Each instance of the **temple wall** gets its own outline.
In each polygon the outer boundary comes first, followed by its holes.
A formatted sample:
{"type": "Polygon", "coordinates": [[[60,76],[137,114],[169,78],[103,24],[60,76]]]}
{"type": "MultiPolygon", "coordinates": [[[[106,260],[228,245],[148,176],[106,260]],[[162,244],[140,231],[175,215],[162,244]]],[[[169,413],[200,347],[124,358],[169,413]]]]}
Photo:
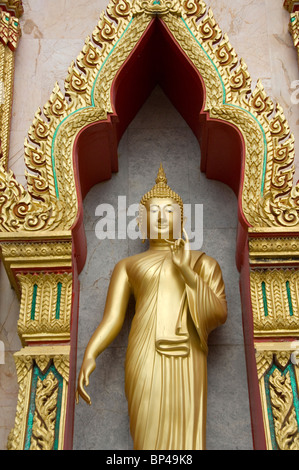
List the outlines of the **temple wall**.
{"type": "MultiPolygon", "coordinates": [[[[197,142],[188,127],[159,89],[157,88],[126,131],[119,146],[119,172],[112,179],[93,188],[85,198],[85,226],[88,243],[88,258],[84,269],[80,276],[81,286],[78,349],[78,367],[80,366],[86,344],[102,315],[110,275],[114,265],[119,259],[145,249],[139,240],[98,240],[95,231],[99,218],[95,214],[96,207],[103,202],[117,207],[117,196],[127,196],[127,205],[137,203],[145,191],[151,187],[162,159],[169,183],[181,195],[186,203],[203,203],[203,250],[217,259],[223,271],[227,292],[229,315],[227,323],[211,335],[209,345],[209,381],[207,443],[208,449],[248,449],[252,447],[238,280],[238,273],[235,266],[235,245],[237,218],[237,201],[232,191],[221,183],[207,180],[199,171],[200,151],[197,142]]],[[[24,182],[23,143],[37,108],[47,102],[56,81],[62,86],[71,62],[81,50],[85,37],[93,31],[100,13],[109,2],[102,0],[83,1],[77,0],[23,0],[25,12],[21,20],[23,34],[16,53],[15,84],[9,165],[20,182],[24,182]]],[[[295,180],[299,180],[299,129],[298,106],[292,85],[299,77],[297,54],[288,31],[289,15],[283,8],[280,0],[208,0],[216,19],[238,53],[246,61],[254,85],[259,77],[270,96],[281,104],[297,141],[296,146],[297,152],[295,180]]],[[[76,409],[74,449],[127,449],[132,447],[128,426],[127,406],[124,394],[124,380],[123,363],[133,304],[119,338],[100,357],[89,388],[93,404],[90,408],[81,401],[76,409]]],[[[0,339],[5,345],[5,364],[0,364],[0,449],[4,449],[9,431],[13,427],[17,395],[16,373],[12,354],[21,348],[16,329],[19,305],[1,264],[0,269],[0,339]]]]}

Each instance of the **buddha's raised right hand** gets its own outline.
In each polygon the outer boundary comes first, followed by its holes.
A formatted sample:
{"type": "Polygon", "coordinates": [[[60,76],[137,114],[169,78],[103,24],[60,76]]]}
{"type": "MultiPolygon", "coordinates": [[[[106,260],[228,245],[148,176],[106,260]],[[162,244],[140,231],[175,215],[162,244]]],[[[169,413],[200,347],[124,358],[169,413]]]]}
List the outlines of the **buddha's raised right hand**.
{"type": "Polygon", "coordinates": [[[79,375],[78,379],[78,383],[76,393],[76,403],[80,402],[79,401],[79,395],[90,405],[91,405],[91,401],[90,397],[85,390],[84,387],[87,387],[89,384],[89,377],[91,373],[92,373],[96,366],[95,358],[91,357],[84,357],[79,375]]]}

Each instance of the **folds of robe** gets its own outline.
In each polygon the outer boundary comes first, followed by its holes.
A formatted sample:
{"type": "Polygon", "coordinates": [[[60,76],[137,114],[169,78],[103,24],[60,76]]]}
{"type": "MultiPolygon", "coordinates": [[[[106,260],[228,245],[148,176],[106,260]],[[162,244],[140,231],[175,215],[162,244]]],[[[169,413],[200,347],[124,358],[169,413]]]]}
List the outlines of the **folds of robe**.
{"type": "Polygon", "coordinates": [[[144,258],[137,259],[128,274],[133,289],[136,302],[135,313],[130,331],[126,358],[125,386],[130,418],[130,427],[135,449],[144,450],[198,450],[205,449],[207,388],[207,346],[208,334],[226,320],[226,305],[224,285],[220,269],[216,261],[201,252],[192,252],[192,267],[196,275],[196,288],[192,289],[186,286],[176,312],[171,312],[172,323],[170,327],[164,327],[161,312],[157,311],[161,269],[169,253],[156,251],[144,258]]]}

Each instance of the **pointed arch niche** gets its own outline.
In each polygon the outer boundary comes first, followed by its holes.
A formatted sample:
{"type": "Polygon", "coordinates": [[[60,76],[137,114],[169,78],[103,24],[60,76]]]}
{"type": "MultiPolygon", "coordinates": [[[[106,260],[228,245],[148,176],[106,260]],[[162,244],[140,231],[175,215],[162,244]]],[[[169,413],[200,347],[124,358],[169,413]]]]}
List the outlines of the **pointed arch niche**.
{"type": "Polygon", "coordinates": [[[83,198],[96,183],[109,179],[118,169],[118,144],[127,127],[155,86],[159,85],[192,130],[201,147],[201,169],[208,177],[229,185],[238,198],[238,220],[236,262],[239,272],[253,442],[255,449],[296,448],[298,439],[298,372],[294,353],[299,332],[298,267],[298,247],[299,195],[297,186],[293,187],[294,140],[281,108],[270,100],[260,82],[251,91],[251,80],[245,62],[240,59],[217,24],[210,9],[200,0],[144,1],[111,0],[77,59],[70,67],[63,92],[56,83],[49,101],[36,114],[25,144],[28,190],[24,189],[4,167],[0,166],[1,256],[12,284],[21,300],[18,328],[23,347],[15,356],[20,387],[15,426],[10,435],[9,447],[14,449],[33,448],[41,444],[36,437],[35,416],[43,387],[35,384],[49,378],[60,391],[56,407],[55,426],[43,444],[44,448],[68,449],[72,447],[76,370],[77,330],[79,295],[78,273],[82,271],[86,257],[86,240],[83,224],[83,198]],[[284,406],[277,410],[275,398],[283,396],[284,406]],[[287,416],[292,425],[285,429],[287,416]]]}

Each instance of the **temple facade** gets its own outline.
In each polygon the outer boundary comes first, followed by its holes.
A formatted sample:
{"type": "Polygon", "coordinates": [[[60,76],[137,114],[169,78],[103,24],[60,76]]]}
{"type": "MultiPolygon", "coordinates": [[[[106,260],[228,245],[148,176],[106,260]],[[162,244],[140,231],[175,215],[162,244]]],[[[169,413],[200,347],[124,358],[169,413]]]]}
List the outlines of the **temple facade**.
{"type": "Polygon", "coordinates": [[[208,376],[207,448],[211,450],[268,449],[299,449],[299,373],[297,355],[299,348],[299,158],[298,154],[299,124],[298,115],[299,93],[299,2],[288,0],[208,0],[91,0],[50,0],[1,0],[0,34],[0,255],[0,449],[133,449],[124,384],[124,360],[135,303],[131,302],[123,328],[117,338],[100,356],[88,390],[93,404],[75,403],[76,380],[88,339],[102,318],[111,271],[119,260],[145,250],[134,223],[139,200],[154,180],[161,161],[172,187],[181,195],[187,210],[186,227],[194,248],[214,257],[221,267],[226,288],[228,320],[209,337],[208,376]]]}

